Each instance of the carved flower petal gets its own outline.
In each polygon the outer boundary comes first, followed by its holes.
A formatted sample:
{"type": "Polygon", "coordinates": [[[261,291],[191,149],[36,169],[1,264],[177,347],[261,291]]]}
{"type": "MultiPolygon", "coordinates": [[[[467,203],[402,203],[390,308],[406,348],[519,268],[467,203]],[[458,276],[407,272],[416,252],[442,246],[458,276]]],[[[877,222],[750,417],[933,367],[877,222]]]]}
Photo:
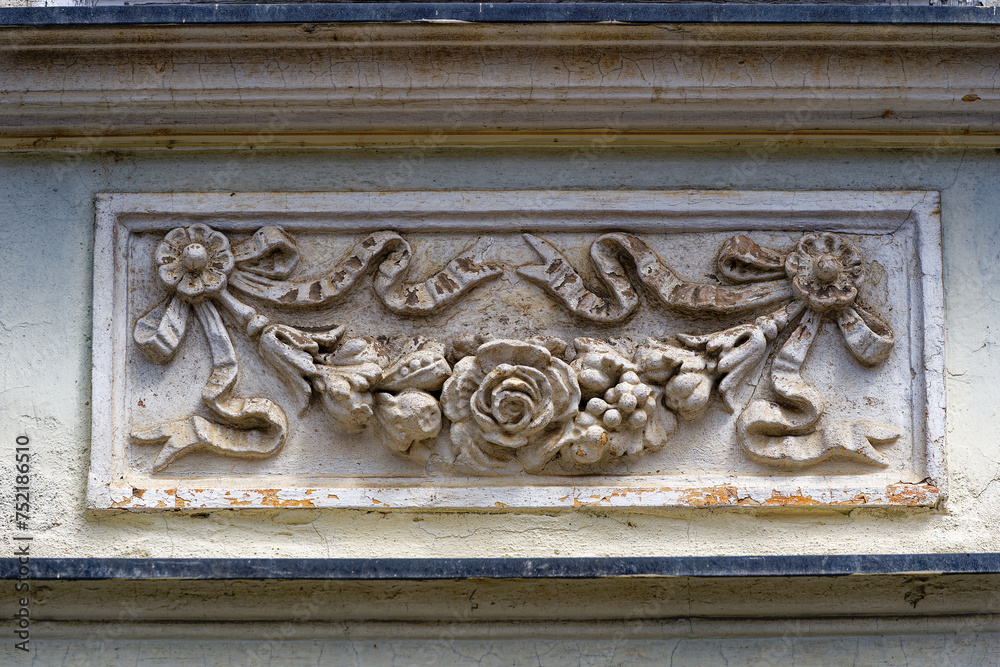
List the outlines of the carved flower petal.
{"type": "Polygon", "coordinates": [[[553,359],[546,373],[551,394],[551,401],[554,407],[553,420],[560,421],[569,418],[578,412],[581,399],[581,389],[571,367],[561,360],[553,359]]]}
{"type": "Polygon", "coordinates": [[[450,431],[451,438],[458,452],[455,462],[455,466],[466,467],[481,474],[515,474],[521,470],[521,465],[514,457],[514,452],[505,446],[495,447],[484,439],[472,422],[452,423],[450,431]]]}
{"type": "Polygon", "coordinates": [[[200,276],[204,286],[204,292],[209,293],[215,293],[220,291],[226,284],[226,276],[211,270],[206,270],[201,273],[200,276]]]}
{"type": "Polygon", "coordinates": [[[191,243],[195,243],[204,244],[206,238],[214,231],[206,225],[200,223],[196,223],[188,227],[187,231],[191,243]]]}
{"type": "Polygon", "coordinates": [[[864,277],[864,267],[857,265],[852,267],[846,268],[842,275],[847,282],[856,285],[854,286],[860,285],[864,277]]]}
{"type": "Polygon", "coordinates": [[[460,422],[472,418],[472,410],[470,401],[482,382],[484,375],[478,366],[476,358],[470,356],[459,360],[455,365],[453,375],[447,379],[442,389],[441,400],[442,408],[446,416],[453,422],[460,422]]]}
{"type": "Polygon", "coordinates": [[[166,287],[174,288],[178,285],[187,272],[179,263],[170,263],[159,267],[158,274],[161,281],[166,287]]]}
{"type": "MultiPolygon", "coordinates": [[[[551,402],[551,393],[545,373],[537,369],[524,366],[512,366],[508,364],[501,364],[490,373],[482,382],[470,403],[474,414],[484,428],[498,428],[504,420],[495,412],[497,405],[494,399],[497,392],[516,393],[523,393],[533,405],[542,406],[551,402]]],[[[523,427],[535,419],[538,407],[524,422],[523,427]]]]}
{"type": "Polygon", "coordinates": [[[523,432],[530,435],[537,433],[549,426],[550,423],[554,421],[555,407],[550,400],[544,404],[544,408],[537,414],[532,422],[523,432]]]}
{"type": "Polygon", "coordinates": [[[210,251],[210,255],[208,268],[227,276],[231,272],[235,265],[235,259],[233,254],[228,248],[215,252],[210,251]]]}
{"type": "Polygon", "coordinates": [[[202,243],[211,254],[222,252],[230,250],[230,243],[227,237],[217,230],[209,229],[209,232],[206,234],[202,243]]]}
{"type": "Polygon", "coordinates": [[[852,286],[842,288],[832,285],[808,295],[808,300],[810,307],[819,312],[823,312],[834,309],[844,307],[853,303],[856,298],[858,290],[852,286]]]}
{"type": "Polygon", "coordinates": [[[485,343],[477,350],[475,358],[484,373],[488,373],[500,364],[504,363],[516,366],[525,366],[537,368],[544,368],[552,358],[550,352],[544,347],[519,341],[502,339],[485,343]]]}
{"type": "Polygon", "coordinates": [[[165,235],[164,242],[175,249],[178,254],[191,242],[188,232],[185,228],[180,227],[172,230],[165,235]]]}
{"type": "Polygon", "coordinates": [[[843,243],[841,237],[828,233],[822,233],[818,235],[819,244],[824,250],[822,251],[831,254],[838,254],[843,243]]]}
{"type": "Polygon", "coordinates": [[[190,273],[185,273],[182,279],[177,285],[177,292],[188,297],[195,297],[201,295],[204,291],[204,283],[199,275],[190,273]]]}
{"type": "Polygon", "coordinates": [[[481,434],[483,439],[492,444],[513,449],[519,448],[527,445],[529,438],[534,432],[527,432],[509,433],[498,430],[492,431],[482,431],[481,434]]]}
{"type": "Polygon", "coordinates": [[[860,251],[852,244],[844,242],[840,250],[839,259],[841,263],[845,268],[850,267],[855,267],[861,264],[862,258],[860,251]]]}
{"type": "Polygon", "coordinates": [[[790,277],[810,271],[812,266],[812,260],[807,254],[798,252],[792,252],[786,258],[785,262],[786,274],[790,277]]]}
{"type": "Polygon", "coordinates": [[[792,278],[792,284],[793,294],[800,299],[808,299],[809,294],[813,283],[810,276],[807,274],[800,274],[792,278]]]}
{"type": "Polygon", "coordinates": [[[164,240],[158,246],[154,254],[155,265],[160,266],[179,262],[181,255],[182,257],[183,247],[178,247],[164,240]]]}
{"type": "Polygon", "coordinates": [[[841,245],[841,239],[836,235],[829,233],[819,233],[817,234],[808,234],[801,239],[796,248],[798,252],[812,256],[817,256],[823,254],[835,254],[841,245]]]}
{"type": "Polygon", "coordinates": [[[535,403],[531,396],[521,391],[511,391],[501,390],[494,394],[490,414],[500,428],[507,432],[516,432],[524,429],[533,419],[537,412],[535,403]]]}

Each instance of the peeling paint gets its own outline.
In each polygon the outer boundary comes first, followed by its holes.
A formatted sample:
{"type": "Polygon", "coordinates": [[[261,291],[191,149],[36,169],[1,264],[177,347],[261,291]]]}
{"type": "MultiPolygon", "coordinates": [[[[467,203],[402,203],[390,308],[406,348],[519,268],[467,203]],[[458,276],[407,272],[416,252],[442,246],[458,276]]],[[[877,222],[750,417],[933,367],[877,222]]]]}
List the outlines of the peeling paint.
{"type": "Polygon", "coordinates": [[[318,489],[248,489],[242,490],[199,488],[146,489],[111,505],[113,509],[142,510],[163,508],[172,509],[206,509],[216,507],[299,508],[369,508],[373,506],[400,509],[450,508],[472,510],[479,508],[516,509],[559,509],[597,507],[619,508],[668,507],[710,509],[733,508],[847,508],[866,507],[897,508],[936,507],[942,499],[942,491],[929,481],[915,484],[898,483],[886,486],[842,491],[793,485],[768,491],[730,484],[687,488],[659,487],[604,487],[601,493],[593,493],[593,487],[464,487],[460,489],[385,488],[369,489],[362,488],[338,489],[337,495],[318,489]]]}

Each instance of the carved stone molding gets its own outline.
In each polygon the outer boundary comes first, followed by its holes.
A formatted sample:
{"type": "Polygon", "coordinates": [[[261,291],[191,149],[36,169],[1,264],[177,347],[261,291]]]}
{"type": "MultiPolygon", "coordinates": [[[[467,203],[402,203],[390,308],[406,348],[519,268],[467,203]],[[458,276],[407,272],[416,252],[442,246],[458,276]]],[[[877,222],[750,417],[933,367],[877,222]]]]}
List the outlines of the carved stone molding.
{"type": "Polygon", "coordinates": [[[0,111],[0,148],[155,146],[415,144],[419,146],[462,144],[560,145],[768,143],[819,144],[996,145],[995,89],[997,34],[993,26],[665,25],[328,25],[307,24],[260,26],[141,26],[5,29],[0,51],[4,96],[0,111]]]}
{"type": "Polygon", "coordinates": [[[796,506],[801,505],[935,506],[945,497],[939,197],[931,192],[860,192],[456,191],[358,193],[113,194],[99,196],[94,291],[94,404],[90,500],[94,508],[342,507],[796,506]]]}

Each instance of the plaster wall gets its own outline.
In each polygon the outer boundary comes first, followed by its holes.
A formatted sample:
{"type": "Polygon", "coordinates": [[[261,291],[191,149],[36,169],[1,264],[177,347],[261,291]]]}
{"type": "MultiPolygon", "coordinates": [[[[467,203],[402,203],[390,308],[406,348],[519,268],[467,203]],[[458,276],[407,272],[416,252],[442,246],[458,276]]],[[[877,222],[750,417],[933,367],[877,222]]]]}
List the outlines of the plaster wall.
{"type": "MultiPolygon", "coordinates": [[[[11,453],[17,434],[31,437],[34,557],[428,557],[718,555],[999,551],[1000,455],[997,450],[997,353],[1000,264],[994,217],[1000,203],[1000,177],[994,149],[793,149],[767,145],[754,148],[698,149],[587,147],[560,149],[351,149],[207,151],[7,153],[0,155],[0,286],[0,418],[11,453]],[[84,510],[89,456],[91,293],[94,198],[96,192],[409,190],[414,189],[534,189],[559,189],[918,189],[941,190],[946,318],[949,497],[943,509],[877,510],[599,510],[590,508],[553,512],[422,512],[295,509],[142,513],[89,513],[84,510]]],[[[0,458],[0,479],[13,479],[13,455],[0,458]]],[[[0,503],[12,503],[12,485],[4,483],[0,503]]],[[[13,526],[3,524],[5,539],[13,526]]]]}

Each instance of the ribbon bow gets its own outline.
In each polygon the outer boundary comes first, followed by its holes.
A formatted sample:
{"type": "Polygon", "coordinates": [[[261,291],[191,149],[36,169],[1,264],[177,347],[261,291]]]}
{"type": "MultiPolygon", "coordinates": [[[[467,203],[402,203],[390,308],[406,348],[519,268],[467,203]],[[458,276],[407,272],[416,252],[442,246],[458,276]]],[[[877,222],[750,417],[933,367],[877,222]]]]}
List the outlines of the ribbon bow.
{"type": "Polygon", "coordinates": [[[273,456],[285,442],[288,418],[280,407],[266,398],[237,398],[230,395],[239,373],[236,352],[218,306],[229,312],[251,340],[258,341],[270,320],[233,295],[235,291],[284,308],[303,308],[331,304],[345,295],[371,268],[378,267],[372,284],[378,297],[391,311],[403,314],[427,314],[449,304],[476,285],[499,276],[503,268],[491,263],[478,263],[475,256],[466,253],[450,261],[444,269],[422,282],[407,283],[402,280],[413,254],[409,245],[398,233],[384,231],[371,233],[355,244],[345,258],[324,276],[308,280],[289,280],[301,256],[296,241],[276,226],[266,226],[232,248],[226,236],[200,223],[170,231],[154,253],[160,283],[171,294],[137,321],[132,337],[141,351],[154,363],[164,364],[173,358],[185,334],[192,309],[202,325],[212,355],[212,371],[203,392],[203,402],[222,423],[213,423],[197,415],[133,433],[132,441],[139,444],[164,444],[152,467],[160,472],[180,455],[199,449],[208,449],[220,454],[248,458],[273,456]]]}
{"type": "MultiPolygon", "coordinates": [[[[557,248],[545,239],[528,234],[523,236],[545,262],[521,267],[517,273],[544,288],[572,312],[587,320],[609,323],[623,322],[638,308],[639,300],[623,259],[629,264],[640,283],[666,308],[692,314],[734,314],[782,304],[778,311],[738,329],[760,328],[761,347],[753,365],[765,359],[764,341],[773,342],[782,329],[801,317],[801,322],[772,361],[771,379],[776,401],[753,400],[737,419],[737,437],[744,450],[757,461],[782,466],[802,466],[833,458],[847,458],[884,467],[886,460],[872,445],[897,440],[900,432],[888,426],[860,421],[818,429],[826,405],[822,396],[801,377],[800,371],[826,314],[833,316],[853,357],[868,367],[885,361],[895,343],[891,327],[855,303],[864,273],[859,250],[836,234],[822,233],[805,235],[791,252],[785,253],[761,246],[746,236],[734,236],[721,245],[715,268],[732,284],[711,284],[683,281],[643,240],[626,233],[603,234],[591,244],[590,255],[600,281],[607,287],[610,297],[604,298],[587,289],[577,271],[557,248]]],[[[680,336],[687,345],[705,347],[728,332],[703,336],[680,336]]],[[[731,383],[725,377],[720,385],[728,402],[731,383]]],[[[740,378],[745,377],[748,364],[740,362],[740,378]]],[[[734,356],[731,344],[726,354],[734,356]]]]}

